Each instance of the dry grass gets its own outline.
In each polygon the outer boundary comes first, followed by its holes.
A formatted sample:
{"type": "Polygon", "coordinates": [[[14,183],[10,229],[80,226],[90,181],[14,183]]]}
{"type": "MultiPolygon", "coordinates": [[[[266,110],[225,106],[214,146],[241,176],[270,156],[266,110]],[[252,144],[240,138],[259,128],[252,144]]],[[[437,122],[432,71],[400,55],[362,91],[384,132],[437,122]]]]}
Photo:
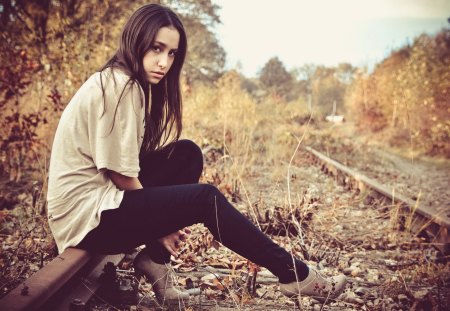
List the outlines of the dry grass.
{"type": "MultiPolygon", "coordinates": [[[[268,99],[258,102],[241,89],[238,75],[230,71],[213,88],[200,87],[192,91],[185,99],[184,123],[185,127],[184,136],[197,142],[204,149],[206,166],[201,181],[215,184],[245,214],[278,243],[299,257],[319,267],[325,274],[347,273],[353,290],[334,304],[322,306],[305,297],[300,303],[304,310],[377,310],[385,309],[420,310],[420,306],[427,303],[438,309],[446,303],[443,296],[450,279],[450,269],[446,261],[439,263],[436,251],[428,244],[398,226],[398,218],[405,218],[407,227],[412,225],[411,217],[400,214],[400,210],[379,202],[364,203],[363,199],[337,185],[334,180],[321,173],[297,147],[306,144],[319,144],[329,150],[334,150],[339,129],[313,120],[308,126],[309,115],[303,102],[276,103],[268,99]]],[[[179,271],[204,270],[206,266],[227,269],[229,275],[209,283],[193,279],[203,290],[203,305],[212,309],[267,310],[279,309],[292,310],[299,306],[284,298],[276,289],[276,283],[252,283],[253,275],[266,275],[250,263],[224,248],[216,249],[217,245],[201,226],[197,226],[181,257],[182,261],[173,263],[179,271]]],[[[32,200],[37,195],[26,191],[22,203],[12,211],[4,214],[2,222],[2,290],[28,274],[23,271],[34,271],[53,251],[53,246],[42,210],[42,191],[39,200],[32,200]],[[5,260],[9,254],[16,254],[12,261],[5,260]],[[31,256],[31,251],[39,257],[31,256]]],[[[180,281],[184,285],[189,277],[182,277],[180,281]]],[[[148,288],[143,293],[152,296],[148,288]]],[[[114,309],[109,305],[104,309],[114,309]]]]}
{"type": "MultiPolygon", "coordinates": [[[[205,172],[204,181],[216,182],[208,172],[220,172],[222,177],[217,184],[221,189],[227,190],[231,199],[237,197],[233,191],[246,191],[236,205],[279,243],[297,256],[318,263],[330,274],[342,271],[350,276],[350,283],[359,294],[349,294],[333,308],[353,310],[360,310],[363,306],[370,311],[388,308],[421,310],[420,305],[428,303],[439,309],[446,304],[442,299],[442,286],[449,283],[450,267],[445,263],[440,263],[435,250],[423,240],[414,237],[410,230],[413,225],[411,213],[404,214],[398,206],[392,206],[379,202],[364,204],[363,199],[338,187],[335,183],[310,168],[311,164],[299,153],[290,161],[303,134],[307,144],[319,144],[327,150],[334,150],[336,144],[344,143],[353,148],[351,138],[342,140],[346,133],[340,133],[341,129],[315,121],[308,128],[305,124],[309,116],[300,103],[278,104],[269,101],[257,102],[237,87],[239,80],[231,75],[217,85],[217,90],[201,90],[194,96],[186,99],[186,115],[187,137],[202,143],[205,150],[218,149],[220,154],[217,161],[211,161],[205,172]],[[208,99],[206,103],[201,102],[202,97],[208,99]],[[403,290],[395,291],[399,284],[403,290]]],[[[303,307],[312,309],[313,303],[304,299],[303,307]]],[[[269,302],[261,300],[261,307],[269,302]]],[[[370,161],[369,157],[361,161],[370,161]]],[[[278,296],[270,298],[283,299],[278,296]]]]}

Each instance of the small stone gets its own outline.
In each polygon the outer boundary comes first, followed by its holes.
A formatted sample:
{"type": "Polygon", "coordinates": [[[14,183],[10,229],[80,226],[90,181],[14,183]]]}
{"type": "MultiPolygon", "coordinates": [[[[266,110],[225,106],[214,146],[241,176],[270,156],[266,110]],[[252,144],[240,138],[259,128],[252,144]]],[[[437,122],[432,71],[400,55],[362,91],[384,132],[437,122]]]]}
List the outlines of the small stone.
{"type": "Polygon", "coordinates": [[[201,293],[201,289],[199,288],[193,288],[186,290],[187,294],[188,292],[190,296],[199,296],[201,293]]]}
{"type": "Polygon", "coordinates": [[[415,292],[413,292],[413,294],[414,298],[418,300],[423,300],[429,293],[430,292],[426,289],[421,289],[423,290],[419,290],[415,292]]]}
{"type": "Polygon", "coordinates": [[[353,269],[353,267],[348,267],[343,269],[343,273],[346,275],[350,275],[353,269]]]}
{"type": "Polygon", "coordinates": [[[313,307],[313,311],[320,311],[322,307],[321,304],[314,304],[313,307]]]}
{"type": "Polygon", "coordinates": [[[364,300],[360,298],[353,292],[347,292],[343,294],[342,293],[341,299],[344,301],[349,303],[364,304],[364,300]]]}
{"type": "Polygon", "coordinates": [[[408,297],[404,294],[399,294],[397,297],[399,301],[404,301],[408,300],[408,297]]]}
{"type": "Polygon", "coordinates": [[[318,266],[319,270],[323,270],[324,268],[324,266],[321,260],[318,264],[318,266]]]}
{"type": "Polygon", "coordinates": [[[262,277],[266,277],[270,278],[271,277],[275,277],[271,272],[264,268],[263,267],[262,271],[258,272],[258,276],[262,277]]]}
{"type": "Polygon", "coordinates": [[[395,303],[392,303],[388,305],[388,310],[395,311],[401,307],[397,306],[399,305],[395,303]]]}
{"type": "Polygon", "coordinates": [[[341,232],[343,230],[343,226],[339,225],[335,225],[337,226],[334,226],[334,230],[338,232],[341,232]]]}
{"type": "Polygon", "coordinates": [[[354,277],[358,276],[361,272],[362,272],[360,268],[356,267],[351,271],[351,272],[350,274],[354,277]]]}
{"type": "Polygon", "coordinates": [[[364,296],[368,294],[369,292],[370,291],[366,288],[362,287],[359,287],[354,290],[354,293],[359,296],[364,296]]]}
{"type": "Polygon", "coordinates": [[[207,274],[200,279],[205,282],[211,281],[217,278],[215,274],[211,273],[210,273],[208,274],[207,274]]]}
{"type": "Polygon", "coordinates": [[[374,282],[375,284],[378,280],[379,282],[379,278],[378,274],[369,274],[367,278],[367,280],[370,282],[374,282]]]}
{"type": "Polygon", "coordinates": [[[370,292],[368,296],[366,298],[371,300],[378,299],[378,292],[374,291],[370,292]]]}
{"type": "Polygon", "coordinates": [[[364,216],[363,215],[363,213],[365,212],[361,211],[354,211],[353,214],[353,216],[358,217],[364,216]]]}
{"type": "Polygon", "coordinates": [[[364,304],[364,300],[360,298],[356,297],[353,297],[346,300],[346,301],[350,303],[351,303],[362,304],[360,305],[364,304]]]}

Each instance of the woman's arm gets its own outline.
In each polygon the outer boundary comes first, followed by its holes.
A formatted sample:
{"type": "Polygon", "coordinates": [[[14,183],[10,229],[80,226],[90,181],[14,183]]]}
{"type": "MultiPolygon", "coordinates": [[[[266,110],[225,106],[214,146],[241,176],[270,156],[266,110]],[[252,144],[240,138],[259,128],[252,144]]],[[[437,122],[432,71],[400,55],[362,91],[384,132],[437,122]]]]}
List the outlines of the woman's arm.
{"type": "Polygon", "coordinates": [[[125,176],[121,174],[111,170],[107,170],[107,175],[120,190],[132,190],[141,189],[143,188],[138,178],[125,176]]]}

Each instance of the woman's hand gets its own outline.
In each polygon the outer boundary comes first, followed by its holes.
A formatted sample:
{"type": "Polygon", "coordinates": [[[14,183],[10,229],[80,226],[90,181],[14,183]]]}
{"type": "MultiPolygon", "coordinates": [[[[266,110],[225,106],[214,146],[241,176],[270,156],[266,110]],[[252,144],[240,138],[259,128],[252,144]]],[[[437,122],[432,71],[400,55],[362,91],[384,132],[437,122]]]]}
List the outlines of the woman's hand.
{"type": "Polygon", "coordinates": [[[161,238],[157,240],[160,243],[168,250],[170,254],[176,257],[178,256],[177,252],[180,246],[181,246],[181,242],[183,242],[186,240],[186,236],[192,232],[187,228],[182,229],[184,230],[179,230],[161,238]]]}

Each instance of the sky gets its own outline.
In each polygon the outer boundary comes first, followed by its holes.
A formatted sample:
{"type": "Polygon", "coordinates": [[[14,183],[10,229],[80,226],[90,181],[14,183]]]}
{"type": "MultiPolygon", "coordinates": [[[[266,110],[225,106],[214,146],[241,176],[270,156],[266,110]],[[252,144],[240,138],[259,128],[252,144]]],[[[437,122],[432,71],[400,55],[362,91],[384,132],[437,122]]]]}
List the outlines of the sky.
{"type": "Polygon", "coordinates": [[[237,68],[248,77],[256,76],[267,61],[271,58],[277,56],[289,70],[311,63],[318,65],[335,66],[346,61],[355,66],[365,66],[369,68],[389,55],[391,51],[412,42],[420,33],[434,34],[443,28],[450,28],[447,20],[450,16],[450,0],[277,0],[212,0],[221,7],[219,13],[222,23],[216,27],[215,32],[227,55],[227,69],[237,68]]]}

